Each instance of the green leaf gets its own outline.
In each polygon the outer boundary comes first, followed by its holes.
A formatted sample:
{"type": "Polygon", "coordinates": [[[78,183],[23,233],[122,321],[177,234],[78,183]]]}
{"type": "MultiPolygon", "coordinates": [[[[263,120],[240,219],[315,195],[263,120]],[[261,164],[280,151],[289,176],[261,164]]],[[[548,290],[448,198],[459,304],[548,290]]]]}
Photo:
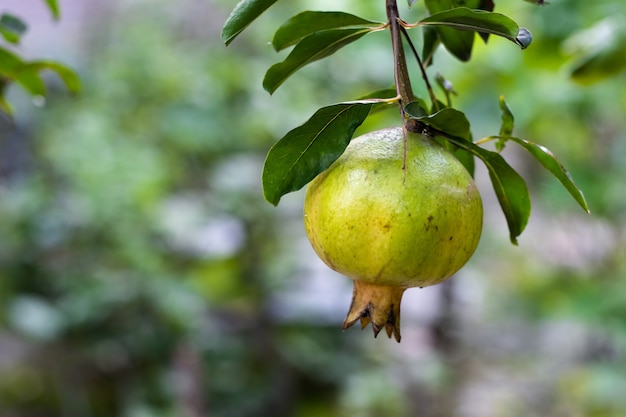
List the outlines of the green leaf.
{"type": "MultiPolygon", "coordinates": [[[[471,57],[473,46],[474,36],[474,32],[460,31],[442,26],[432,27],[436,33],[438,38],[448,51],[458,59],[462,61],[468,61],[471,57]]],[[[428,10],[431,15],[437,15],[438,13],[448,11],[458,6],[454,0],[425,0],[425,4],[428,10]]],[[[424,47],[431,46],[426,43],[426,37],[424,47]]]]}
{"type": "Polygon", "coordinates": [[[337,29],[324,31],[315,33],[306,37],[300,42],[295,47],[283,62],[273,65],[266,73],[263,82],[263,87],[271,94],[288,78],[299,69],[308,64],[326,57],[332,54],[341,48],[355,41],[364,35],[372,31],[372,28],[366,29],[337,29]]]}
{"type": "Polygon", "coordinates": [[[472,177],[474,177],[475,171],[475,159],[472,153],[466,150],[455,145],[453,145],[455,147],[451,151],[457,159],[461,162],[472,177]]]}
{"type": "Polygon", "coordinates": [[[500,96],[501,122],[500,130],[498,135],[502,137],[496,144],[496,148],[500,153],[504,148],[506,139],[512,135],[514,127],[514,117],[510,109],[503,96],[500,96]]]}
{"type": "Polygon", "coordinates": [[[0,75],[5,78],[11,79],[14,78],[16,71],[23,65],[23,61],[20,57],[4,48],[0,47],[0,75]]]}
{"type": "MultiPolygon", "coordinates": [[[[418,100],[407,105],[404,110],[407,115],[412,119],[417,120],[425,126],[438,132],[438,134],[450,135],[467,141],[471,141],[471,135],[469,122],[463,113],[457,110],[447,107],[442,103],[443,109],[431,115],[428,114],[426,105],[422,100],[418,100]]],[[[472,154],[448,141],[442,143],[448,150],[454,154],[473,177],[475,168],[474,158],[472,154]]]]}
{"type": "Polygon", "coordinates": [[[590,28],[576,33],[565,42],[566,51],[574,54],[575,58],[568,68],[571,77],[576,81],[584,84],[588,84],[605,79],[626,69],[626,29],[623,23],[623,18],[615,17],[608,17],[590,28]]]}
{"type": "Polygon", "coordinates": [[[490,12],[494,10],[495,6],[493,0],[481,0],[476,8],[483,10],[489,11],[490,12]]]}
{"type": "Polygon", "coordinates": [[[57,0],[44,0],[50,11],[55,19],[59,19],[60,15],[60,11],[57,0]]]}
{"type": "Polygon", "coordinates": [[[0,33],[6,41],[10,43],[15,44],[19,43],[21,37],[27,29],[26,24],[22,20],[15,16],[8,14],[2,14],[0,17],[0,33]]]}
{"type": "Polygon", "coordinates": [[[569,172],[563,167],[550,150],[541,145],[522,139],[514,137],[509,137],[506,139],[514,141],[525,149],[545,168],[556,177],[575,200],[587,213],[590,213],[589,207],[581,190],[574,182],[569,172]]]}
{"type": "Polygon", "coordinates": [[[11,116],[13,113],[13,109],[4,96],[5,91],[8,84],[8,82],[0,78],[0,111],[2,111],[7,115],[11,116]]]}
{"type": "Polygon", "coordinates": [[[432,65],[433,61],[434,54],[436,50],[440,43],[440,38],[436,29],[432,27],[426,26],[423,29],[423,38],[422,57],[425,67],[432,65]]]}
{"type": "Polygon", "coordinates": [[[525,182],[521,176],[506,162],[499,153],[483,149],[473,143],[462,138],[452,136],[443,134],[443,136],[450,141],[461,148],[470,152],[482,160],[487,167],[494,190],[505,216],[509,230],[510,240],[512,244],[517,245],[517,238],[523,231],[527,224],[531,209],[529,193],[525,182]]]}
{"type": "MultiPolygon", "coordinates": [[[[478,6],[474,8],[488,11],[491,12],[494,10],[495,6],[494,2],[491,0],[481,0],[478,6]]],[[[488,33],[480,32],[479,33],[479,34],[485,43],[487,43],[489,35],[488,33]]],[[[475,7],[465,6],[468,7],[473,8],[475,7]]]]}
{"type": "Polygon", "coordinates": [[[228,45],[250,24],[265,11],[274,4],[278,0],[241,0],[235,7],[227,19],[222,29],[221,36],[224,43],[228,45]]]}
{"type": "Polygon", "coordinates": [[[517,44],[523,49],[529,45],[531,41],[530,33],[525,29],[520,29],[516,22],[504,15],[483,10],[474,10],[464,7],[460,7],[436,13],[418,22],[418,25],[430,25],[450,27],[459,30],[480,32],[494,34],[508,39],[517,44]]]}
{"type": "Polygon", "coordinates": [[[388,101],[388,100],[396,98],[397,94],[396,90],[393,88],[384,89],[375,91],[371,93],[361,97],[357,101],[348,102],[346,103],[350,103],[373,104],[368,114],[370,115],[386,110],[397,105],[397,101],[388,101]],[[376,101],[381,100],[378,102],[376,101]]]}
{"type": "Polygon", "coordinates": [[[45,96],[46,94],[46,86],[40,75],[41,71],[48,70],[55,72],[64,83],[66,87],[70,92],[75,93],[79,92],[81,86],[80,79],[76,73],[67,67],[59,63],[50,61],[33,61],[23,65],[15,72],[15,81],[31,94],[45,96]]]}
{"type": "Polygon", "coordinates": [[[4,96],[0,95],[0,110],[2,111],[9,116],[13,114],[13,109],[11,105],[5,100],[4,96]]]}
{"type": "Polygon", "coordinates": [[[414,118],[420,120],[425,117],[428,117],[429,113],[427,104],[421,99],[417,99],[409,103],[404,107],[404,113],[411,118],[414,118]]]}
{"type": "Polygon", "coordinates": [[[264,166],[262,178],[265,200],[276,206],[283,195],[301,188],[326,169],[343,153],[356,129],[367,117],[372,104],[368,103],[350,102],[352,103],[341,103],[321,108],[305,123],[289,132],[269,150],[264,166]]]}
{"type": "Polygon", "coordinates": [[[383,23],[364,19],[347,13],[341,12],[305,11],[287,20],[276,32],[272,41],[274,48],[278,51],[297,43],[305,37],[310,35],[316,32],[333,29],[348,28],[372,28],[381,27],[383,23]]]}
{"type": "Polygon", "coordinates": [[[16,74],[15,78],[15,82],[21,86],[33,96],[46,96],[46,87],[45,83],[41,77],[39,73],[39,69],[28,64],[24,64],[16,74]]]}
{"type": "Polygon", "coordinates": [[[471,136],[470,124],[464,113],[461,112],[455,109],[447,107],[431,115],[420,116],[412,113],[413,108],[405,108],[405,113],[407,114],[413,119],[417,120],[441,133],[453,136],[459,137],[465,140],[469,140],[471,136]]]}
{"type": "Polygon", "coordinates": [[[34,61],[27,64],[28,68],[38,71],[49,70],[54,72],[64,83],[69,92],[74,93],[78,93],[81,88],[81,82],[79,77],[76,72],[64,65],[53,61],[34,61]]]}

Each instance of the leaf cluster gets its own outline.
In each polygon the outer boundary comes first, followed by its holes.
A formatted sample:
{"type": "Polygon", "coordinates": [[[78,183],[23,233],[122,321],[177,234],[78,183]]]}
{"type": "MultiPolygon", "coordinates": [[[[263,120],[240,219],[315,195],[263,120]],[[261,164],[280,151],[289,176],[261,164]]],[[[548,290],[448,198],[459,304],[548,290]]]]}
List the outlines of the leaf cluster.
{"type": "MultiPolygon", "coordinates": [[[[10,13],[2,13],[0,17],[0,36],[8,45],[4,46],[0,43],[0,111],[10,115],[13,111],[12,106],[6,101],[5,94],[8,86],[13,83],[17,84],[34,97],[45,97],[47,93],[46,85],[41,75],[43,71],[48,70],[57,74],[70,92],[75,93],[80,90],[80,80],[77,74],[65,65],[54,61],[44,60],[37,60],[27,61],[11,50],[9,45],[18,45],[29,26],[20,18],[10,13]]],[[[47,7],[55,20],[60,18],[60,10],[57,0],[44,0],[47,7]]]]}
{"type": "MultiPolygon", "coordinates": [[[[589,211],[583,195],[568,173],[547,148],[529,141],[513,136],[514,117],[504,99],[500,98],[502,124],[498,134],[473,142],[470,123],[462,112],[452,107],[452,95],[456,94],[451,83],[438,74],[436,81],[446,95],[445,103],[437,98],[427,77],[426,69],[432,62],[436,50],[442,44],[455,58],[467,62],[471,57],[474,38],[477,34],[486,42],[491,35],[502,37],[525,49],[531,44],[532,37],[529,31],[521,27],[510,17],[494,12],[495,5],[492,0],[424,0],[428,16],[414,23],[399,21],[405,39],[417,59],[432,102],[430,106],[420,97],[411,102],[403,102],[398,84],[394,89],[370,94],[363,98],[322,107],[302,125],[290,131],[268,151],[263,174],[264,197],[276,206],[283,195],[301,188],[331,165],[344,151],[356,130],[373,110],[381,110],[399,104],[404,123],[410,123],[424,134],[438,139],[454,153],[470,172],[474,172],[474,158],[481,160],[487,168],[494,190],[507,221],[511,242],[517,245],[517,238],[526,226],[531,210],[529,193],[525,181],[506,161],[500,153],[507,142],[512,141],[526,150],[545,168],[558,179],[584,210],[589,211]],[[424,33],[421,54],[416,51],[407,30],[421,28],[424,33]],[[496,141],[496,151],[487,150],[479,145],[492,140],[496,141]]],[[[292,17],[279,27],[271,43],[277,51],[293,47],[287,58],[267,69],[262,86],[271,94],[299,69],[315,61],[325,58],[370,33],[388,29],[391,22],[376,22],[344,12],[306,11],[292,17]]],[[[241,0],[226,21],[222,31],[222,38],[227,46],[254,20],[277,0],[241,0]]],[[[409,0],[410,7],[418,0],[409,0]]]]}

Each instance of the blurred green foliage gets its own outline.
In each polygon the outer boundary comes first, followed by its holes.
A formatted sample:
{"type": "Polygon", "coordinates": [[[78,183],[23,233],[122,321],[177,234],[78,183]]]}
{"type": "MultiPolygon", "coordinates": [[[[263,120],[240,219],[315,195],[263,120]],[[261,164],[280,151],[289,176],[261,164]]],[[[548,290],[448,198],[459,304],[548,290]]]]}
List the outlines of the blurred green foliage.
{"type": "MultiPolygon", "coordinates": [[[[349,47],[328,61],[314,64],[291,79],[271,99],[260,87],[264,70],[279,58],[267,43],[282,20],[311,4],[304,1],[280,3],[226,50],[218,33],[233,2],[137,1],[107,3],[82,23],[83,49],[76,64],[84,85],[81,95],[71,98],[51,80],[50,95],[44,108],[18,108],[14,120],[2,119],[0,127],[0,416],[374,416],[624,416],[626,385],[626,227],[625,220],[626,93],[623,71],[592,85],[579,85],[568,77],[567,39],[599,23],[606,14],[624,20],[626,6],[618,1],[555,0],[542,8],[522,1],[502,0],[495,5],[534,32],[533,46],[523,52],[503,41],[476,42],[473,59],[463,65],[441,51],[432,67],[454,83],[458,102],[473,123],[475,139],[497,132],[499,125],[498,96],[504,94],[516,117],[516,135],[547,145],[557,154],[586,193],[593,215],[586,217],[554,180],[510,146],[505,149],[530,183],[535,209],[518,248],[508,246],[504,221],[480,171],[476,174],[487,205],[484,238],[472,262],[448,285],[418,291],[404,302],[403,342],[398,346],[357,331],[338,331],[350,298],[348,280],[321,273],[300,226],[301,195],[296,192],[275,209],[263,200],[260,179],[264,155],[274,141],[321,106],[389,86],[392,81],[388,37],[375,35],[359,48],[349,47]],[[307,293],[319,306],[308,308],[307,293]]],[[[340,8],[375,20],[383,14],[380,2],[351,0],[340,8]]],[[[399,123],[392,111],[367,120],[361,131],[399,123]]],[[[339,8],[322,1],[314,9],[339,8]]],[[[405,16],[418,16],[419,2],[405,16]]]]}

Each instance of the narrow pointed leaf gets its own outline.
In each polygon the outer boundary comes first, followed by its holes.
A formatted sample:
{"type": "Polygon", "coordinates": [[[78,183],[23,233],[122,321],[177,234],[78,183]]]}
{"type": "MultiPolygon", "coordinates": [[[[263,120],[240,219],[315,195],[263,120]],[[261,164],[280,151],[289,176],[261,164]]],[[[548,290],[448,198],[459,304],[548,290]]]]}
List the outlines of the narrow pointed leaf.
{"type": "Polygon", "coordinates": [[[221,36],[224,43],[228,45],[250,24],[278,0],[241,0],[235,7],[227,19],[222,29],[221,36]]]}
{"type": "Polygon", "coordinates": [[[348,28],[373,28],[382,26],[384,23],[364,19],[348,13],[340,12],[305,11],[287,20],[276,32],[272,41],[274,48],[278,51],[295,44],[304,38],[316,32],[333,29],[348,28]]]}
{"type": "Polygon", "coordinates": [[[437,31],[434,27],[425,26],[423,29],[423,35],[422,58],[425,66],[427,67],[433,64],[433,60],[434,54],[441,41],[437,31]]]}
{"type": "Polygon", "coordinates": [[[531,208],[528,189],[524,180],[504,159],[499,153],[484,149],[464,138],[439,131],[431,126],[430,129],[432,134],[443,137],[451,143],[481,159],[487,168],[495,192],[506,219],[511,243],[517,246],[517,238],[523,231],[527,224],[531,208]]]}
{"type": "Polygon", "coordinates": [[[531,209],[529,193],[525,182],[521,176],[506,162],[502,156],[498,153],[481,148],[473,143],[462,138],[443,135],[450,141],[461,148],[467,150],[483,161],[489,172],[490,177],[494,190],[504,214],[507,222],[511,243],[517,246],[517,238],[524,230],[527,224],[531,209]]]}
{"type": "Polygon", "coordinates": [[[45,0],[45,2],[48,8],[52,14],[54,18],[58,20],[60,17],[60,11],[57,0],[45,0]]]}
{"type": "MultiPolygon", "coordinates": [[[[474,32],[462,31],[457,30],[441,25],[433,25],[431,29],[436,33],[437,37],[448,51],[459,60],[464,61],[468,61],[471,57],[473,46],[474,36],[474,32]]],[[[442,12],[448,11],[458,6],[454,0],[425,0],[424,3],[428,11],[432,16],[442,12]]],[[[479,3],[475,0],[471,0],[467,7],[476,8],[479,3]]],[[[427,42],[431,42],[425,35],[424,48],[430,46],[427,42]]]]}
{"type": "Polygon", "coordinates": [[[23,65],[22,59],[17,55],[11,52],[4,48],[0,47],[0,74],[1,78],[13,79],[17,70],[23,65]]]}
{"type": "Polygon", "coordinates": [[[458,30],[471,31],[494,34],[510,40],[523,48],[527,47],[531,42],[530,33],[525,29],[521,30],[515,21],[504,15],[483,10],[474,10],[464,7],[460,7],[436,13],[418,22],[419,25],[429,25],[450,27],[458,30]]]}
{"type": "Polygon", "coordinates": [[[263,87],[271,94],[288,78],[299,69],[308,64],[326,57],[332,54],[344,46],[350,44],[371,31],[373,29],[336,29],[326,31],[318,32],[308,36],[299,42],[283,62],[273,65],[266,73],[263,82],[263,87]]]}
{"type": "Polygon", "coordinates": [[[496,143],[496,148],[499,153],[504,149],[507,139],[512,135],[514,127],[514,117],[510,109],[503,96],[500,96],[501,121],[501,125],[499,133],[500,138],[496,143]]]}
{"type": "Polygon", "coordinates": [[[54,72],[62,80],[69,92],[74,93],[78,93],[81,89],[81,83],[80,78],[76,72],[65,65],[52,61],[34,61],[27,64],[31,67],[39,71],[48,70],[54,72]]]}
{"type": "Polygon", "coordinates": [[[39,70],[28,65],[24,65],[17,73],[15,78],[15,82],[25,89],[29,93],[34,96],[45,96],[47,91],[45,83],[39,74],[39,70]]]}
{"type": "Polygon", "coordinates": [[[5,13],[0,16],[0,34],[6,41],[10,43],[15,44],[19,43],[21,37],[25,32],[27,28],[26,24],[22,20],[15,16],[5,13]]]}
{"type": "MultiPolygon", "coordinates": [[[[479,5],[478,5],[477,9],[485,10],[491,12],[494,10],[495,6],[493,0],[481,0],[479,5]]],[[[487,43],[489,37],[489,33],[479,32],[479,36],[482,38],[485,43],[487,43]]]]}
{"type": "Polygon", "coordinates": [[[481,0],[477,8],[483,10],[485,10],[491,12],[494,10],[495,6],[493,0],[481,0]]]}
{"type": "Polygon", "coordinates": [[[40,75],[41,71],[48,70],[55,72],[64,83],[66,87],[70,92],[75,93],[79,92],[81,86],[80,79],[76,73],[64,65],[53,61],[35,61],[24,64],[16,73],[16,82],[23,87],[33,95],[37,95],[46,96],[46,86],[40,75]]]}
{"type": "MultiPolygon", "coordinates": [[[[407,104],[404,110],[409,117],[420,122],[429,128],[434,130],[441,134],[449,135],[466,141],[471,142],[471,134],[469,122],[463,113],[457,110],[451,108],[445,107],[440,111],[429,116],[426,110],[426,104],[421,100],[407,104]]],[[[472,176],[474,175],[475,165],[473,155],[465,149],[459,147],[450,141],[443,144],[458,158],[472,176]]]]}
{"type": "Polygon", "coordinates": [[[5,98],[5,92],[6,88],[8,85],[8,81],[6,80],[2,80],[0,76],[0,111],[4,112],[6,115],[10,116],[13,114],[13,110],[11,106],[5,98]]]}
{"type": "Polygon", "coordinates": [[[264,166],[262,178],[264,194],[267,201],[274,205],[278,204],[281,197],[287,193],[300,189],[328,167],[342,154],[349,143],[356,128],[362,124],[368,114],[372,104],[352,103],[341,103],[319,109],[307,122],[289,132],[269,150],[264,166]]]}
{"type": "Polygon", "coordinates": [[[412,109],[410,108],[405,108],[405,113],[409,115],[412,118],[419,121],[424,124],[448,135],[456,136],[468,141],[471,135],[470,124],[464,113],[461,112],[455,109],[446,107],[438,112],[431,115],[420,116],[411,113],[412,109]]]}
{"type": "Polygon", "coordinates": [[[541,145],[522,139],[514,137],[509,137],[508,139],[518,144],[528,151],[541,165],[556,177],[575,200],[587,213],[590,213],[589,207],[581,189],[576,184],[568,171],[563,167],[550,150],[541,145]]]}
{"type": "Polygon", "coordinates": [[[2,95],[0,95],[0,111],[4,112],[6,115],[10,116],[13,114],[13,110],[12,106],[8,103],[2,95]]]}
{"type": "Polygon", "coordinates": [[[453,155],[460,161],[473,178],[475,174],[475,159],[473,154],[465,149],[459,147],[454,145],[451,146],[455,146],[452,151],[453,155]]]}

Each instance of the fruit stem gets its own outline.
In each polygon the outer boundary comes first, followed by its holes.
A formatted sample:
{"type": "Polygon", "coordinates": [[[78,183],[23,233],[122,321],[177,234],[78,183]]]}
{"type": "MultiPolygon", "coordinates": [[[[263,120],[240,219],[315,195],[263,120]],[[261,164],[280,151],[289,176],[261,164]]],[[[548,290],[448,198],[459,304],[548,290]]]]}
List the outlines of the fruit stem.
{"type": "Polygon", "coordinates": [[[410,119],[407,120],[404,116],[404,107],[411,102],[415,100],[412,89],[405,55],[402,40],[402,36],[399,13],[396,0],[386,0],[386,11],[390,29],[394,59],[394,78],[397,93],[400,98],[399,104],[401,114],[403,118],[403,123],[408,131],[412,131],[415,123],[410,119]]]}
{"type": "Polygon", "coordinates": [[[401,338],[400,329],[400,307],[402,296],[406,288],[372,284],[360,281],[354,281],[354,286],[352,302],[347,316],[343,324],[344,330],[350,327],[360,320],[362,330],[371,322],[375,338],[384,326],[389,339],[393,335],[396,341],[400,342],[401,338]]]}

